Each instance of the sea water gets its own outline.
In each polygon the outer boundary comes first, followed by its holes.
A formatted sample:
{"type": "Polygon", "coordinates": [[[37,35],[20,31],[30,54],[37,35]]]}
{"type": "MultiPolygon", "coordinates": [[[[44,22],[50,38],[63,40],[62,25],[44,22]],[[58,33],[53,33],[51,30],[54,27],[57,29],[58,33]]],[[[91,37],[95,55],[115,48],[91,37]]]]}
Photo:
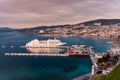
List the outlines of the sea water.
{"type": "MultiPolygon", "coordinates": [[[[83,75],[90,72],[91,70],[91,63],[89,58],[83,57],[46,57],[38,56],[40,57],[31,56],[25,57],[27,56],[4,56],[4,53],[8,52],[19,53],[24,53],[29,52],[28,50],[24,48],[20,48],[20,46],[23,46],[29,41],[36,38],[36,39],[43,40],[52,39],[56,37],[47,36],[43,36],[31,34],[24,34],[16,32],[0,32],[0,80],[70,80],[78,76],[83,75]],[[3,45],[7,47],[3,48],[2,47],[3,45]],[[15,46],[12,48],[10,48],[10,46],[15,46]]],[[[72,36],[70,37],[60,37],[56,38],[62,41],[67,43],[66,46],[76,45],[80,45],[93,46],[95,49],[95,53],[100,53],[105,51],[111,48],[112,46],[106,43],[109,40],[103,39],[85,38],[84,38],[80,36],[72,36]]]]}

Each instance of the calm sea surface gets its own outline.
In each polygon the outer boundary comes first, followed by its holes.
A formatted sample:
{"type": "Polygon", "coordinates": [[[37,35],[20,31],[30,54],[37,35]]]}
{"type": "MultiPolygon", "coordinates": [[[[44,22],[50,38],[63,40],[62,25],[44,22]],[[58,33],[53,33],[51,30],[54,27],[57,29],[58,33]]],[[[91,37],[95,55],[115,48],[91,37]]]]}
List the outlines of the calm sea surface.
{"type": "MultiPolygon", "coordinates": [[[[91,64],[89,58],[77,57],[33,57],[26,57],[4,56],[4,53],[9,52],[21,52],[26,53],[24,52],[29,52],[28,50],[24,48],[20,48],[19,46],[23,46],[29,41],[36,38],[40,40],[46,40],[50,38],[53,39],[54,37],[41,36],[30,34],[22,34],[15,32],[0,32],[0,80],[70,80],[78,76],[83,75],[90,72],[91,70],[91,64]],[[1,46],[5,44],[6,48],[2,48],[1,46]],[[14,48],[10,48],[10,46],[15,46],[14,48]]],[[[79,36],[74,36],[70,37],[60,37],[56,38],[59,39],[63,42],[66,42],[68,46],[71,45],[84,45],[91,46],[95,47],[95,52],[98,53],[106,51],[106,50],[111,48],[112,46],[106,43],[109,40],[103,39],[83,38],[79,36]]]]}

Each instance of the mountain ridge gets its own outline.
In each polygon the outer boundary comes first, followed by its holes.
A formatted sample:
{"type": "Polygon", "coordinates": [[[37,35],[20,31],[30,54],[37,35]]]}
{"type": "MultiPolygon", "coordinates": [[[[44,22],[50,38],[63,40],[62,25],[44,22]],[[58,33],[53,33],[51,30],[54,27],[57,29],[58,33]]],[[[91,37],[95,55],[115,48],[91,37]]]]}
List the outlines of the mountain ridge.
{"type": "Polygon", "coordinates": [[[111,25],[115,24],[120,23],[120,19],[97,19],[93,20],[87,21],[80,23],[79,23],[76,25],[83,24],[87,26],[91,26],[95,23],[101,23],[101,25],[111,25]]]}
{"type": "Polygon", "coordinates": [[[46,26],[39,26],[31,28],[27,28],[21,29],[22,31],[27,30],[41,30],[48,29],[49,27],[49,29],[61,27],[63,28],[67,27],[71,27],[75,25],[78,25],[79,27],[79,25],[92,26],[96,23],[101,23],[101,25],[109,25],[118,24],[119,23],[120,25],[120,19],[94,19],[96,20],[92,20],[79,23],[75,24],[70,24],[60,25],[46,26]]]}
{"type": "Polygon", "coordinates": [[[17,30],[12,28],[7,27],[0,27],[0,32],[7,32],[17,30]]]}
{"type": "MultiPolygon", "coordinates": [[[[58,28],[63,27],[61,28],[70,27],[77,25],[80,26],[78,25],[92,26],[96,23],[101,23],[101,25],[108,25],[119,24],[120,26],[120,19],[94,19],[96,20],[92,20],[81,22],[82,23],[72,24],[58,25],[44,26],[39,26],[31,28],[16,29],[22,31],[31,30],[44,30],[50,28],[48,29],[58,28]]],[[[1,32],[1,28],[4,30],[13,30],[12,28],[5,27],[1,27],[0,30],[1,32]]],[[[16,30],[15,28],[14,31],[15,30],[16,30]]]]}

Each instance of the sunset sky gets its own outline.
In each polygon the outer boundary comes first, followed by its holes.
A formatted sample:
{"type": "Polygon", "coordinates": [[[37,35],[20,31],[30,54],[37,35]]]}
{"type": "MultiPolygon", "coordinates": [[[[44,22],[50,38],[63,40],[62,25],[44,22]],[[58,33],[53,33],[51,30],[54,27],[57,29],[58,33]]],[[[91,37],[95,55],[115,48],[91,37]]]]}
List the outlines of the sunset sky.
{"type": "Polygon", "coordinates": [[[49,25],[66,24],[73,24],[83,22],[89,20],[105,18],[110,19],[115,18],[119,19],[120,17],[120,0],[0,0],[0,26],[3,27],[20,28],[41,26],[42,25],[49,25]]]}

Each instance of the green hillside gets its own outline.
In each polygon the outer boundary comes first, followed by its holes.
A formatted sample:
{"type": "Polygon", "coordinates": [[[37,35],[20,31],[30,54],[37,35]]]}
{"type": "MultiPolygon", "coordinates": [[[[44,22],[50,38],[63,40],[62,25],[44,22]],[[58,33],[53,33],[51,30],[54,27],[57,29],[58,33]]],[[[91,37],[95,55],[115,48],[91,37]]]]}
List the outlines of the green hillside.
{"type": "Polygon", "coordinates": [[[107,75],[101,75],[96,77],[90,80],[120,80],[120,63],[119,65],[115,67],[113,71],[112,71],[107,75]]]}

